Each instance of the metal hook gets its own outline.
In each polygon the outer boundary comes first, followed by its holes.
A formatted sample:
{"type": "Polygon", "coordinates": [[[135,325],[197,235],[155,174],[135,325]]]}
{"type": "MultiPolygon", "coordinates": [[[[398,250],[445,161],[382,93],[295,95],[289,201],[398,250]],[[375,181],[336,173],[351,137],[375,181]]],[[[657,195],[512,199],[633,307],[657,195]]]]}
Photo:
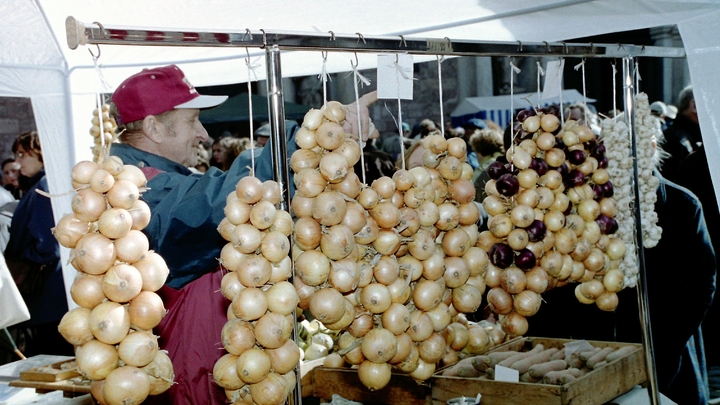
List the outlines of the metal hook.
{"type": "Polygon", "coordinates": [[[398,64],[399,62],[399,55],[397,54],[395,54],[396,58],[395,64],[398,64]]]}
{"type": "Polygon", "coordinates": [[[249,49],[250,48],[246,47],[246,51],[247,55],[246,60],[246,64],[250,64],[250,58],[249,49]]]}
{"type": "Polygon", "coordinates": [[[357,33],[355,34],[359,36],[358,43],[359,43],[361,39],[365,45],[366,43],[366,41],[363,36],[360,32],[355,32],[357,33]]]}
{"type": "Polygon", "coordinates": [[[331,38],[330,36],[330,41],[335,41],[335,35],[333,31],[328,31],[329,34],[330,32],[331,38]]]}
{"type": "Polygon", "coordinates": [[[550,47],[548,42],[547,41],[543,41],[544,45],[545,43],[546,48],[546,52],[550,53],[550,47]]]}
{"type": "Polygon", "coordinates": [[[264,49],[267,45],[267,42],[266,33],[264,29],[260,29],[263,35],[263,47],[264,49]]]}
{"type": "Polygon", "coordinates": [[[400,46],[401,46],[405,45],[403,46],[407,47],[407,44],[405,39],[403,35],[399,35],[400,39],[400,46]]]}
{"type": "Polygon", "coordinates": [[[327,61],[328,53],[327,51],[321,51],[321,54],[323,58],[323,62],[326,62],[327,61]]]}
{"type": "Polygon", "coordinates": [[[522,41],[519,41],[518,39],[518,45],[519,43],[518,50],[520,52],[522,52],[522,41]]]}
{"type": "MultiPolygon", "coordinates": [[[[354,68],[355,67],[359,66],[359,62],[357,54],[357,52],[354,53],[355,59],[355,64],[354,68]]],[[[351,64],[352,66],[352,62],[351,60],[351,64]]]]}
{"type": "Polygon", "coordinates": [[[623,49],[623,45],[620,43],[618,43],[618,49],[616,50],[620,50],[623,49]]]}
{"type": "Polygon", "coordinates": [[[252,40],[253,38],[252,34],[249,28],[246,28],[246,31],[242,38],[242,41],[246,41],[245,40],[249,35],[249,39],[252,40]]]}
{"type": "Polygon", "coordinates": [[[97,57],[89,47],[88,50],[90,54],[91,54],[94,60],[98,60],[101,55],[101,51],[99,45],[100,44],[95,44],[95,45],[97,49],[97,57]]]}
{"type": "Polygon", "coordinates": [[[452,50],[452,42],[450,38],[449,37],[445,37],[443,38],[447,41],[448,45],[448,50],[452,50]]]}
{"type": "Polygon", "coordinates": [[[564,54],[568,54],[569,53],[569,49],[567,43],[563,41],[562,43],[563,47],[563,52],[564,54]]]}
{"type": "Polygon", "coordinates": [[[96,21],[92,23],[96,25],[103,31],[104,36],[105,35],[107,35],[107,33],[104,27],[100,22],[96,21]]]}
{"type": "Polygon", "coordinates": [[[641,53],[644,53],[645,51],[645,47],[647,46],[643,45],[641,47],[641,53]]]}

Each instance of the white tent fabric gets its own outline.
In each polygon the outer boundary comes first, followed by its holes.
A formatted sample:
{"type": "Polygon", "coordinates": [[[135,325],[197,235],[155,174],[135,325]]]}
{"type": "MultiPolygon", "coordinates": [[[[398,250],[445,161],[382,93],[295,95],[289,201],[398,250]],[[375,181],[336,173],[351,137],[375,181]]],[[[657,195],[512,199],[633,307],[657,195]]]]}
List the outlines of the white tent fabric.
{"type": "Polygon", "coordinates": [[[596,101],[595,99],[585,97],[575,89],[562,90],[562,97],[556,96],[538,100],[539,97],[537,93],[518,93],[511,96],[509,95],[478,97],[467,97],[452,111],[451,118],[458,118],[477,114],[484,113],[484,119],[488,119],[493,121],[498,124],[501,128],[505,128],[509,122],[512,109],[529,108],[528,100],[532,102],[535,106],[543,107],[553,104],[565,104],[582,102],[589,103],[596,101]]]}
{"type": "MultiPolygon", "coordinates": [[[[551,42],[614,32],[677,24],[685,46],[707,151],[712,156],[720,156],[720,123],[716,115],[720,108],[720,82],[715,71],[720,63],[720,32],[716,28],[720,10],[720,0],[549,0],[531,5],[525,0],[461,0],[433,1],[367,0],[360,2],[270,0],[257,2],[230,0],[176,0],[172,2],[152,0],[2,0],[0,4],[3,23],[0,27],[0,96],[31,98],[43,144],[51,192],[58,194],[70,189],[70,169],[77,160],[90,158],[88,129],[96,92],[114,89],[125,77],[145,67],[177,63],[197,87],[247,81],[246,50],[239,48],[221,48],[102,46],[98,62],[107,87],[101,85],[88,49],[96,50],[94,46],[70,50],[66,45],[65,20],[69,15],[85,23],[99,22],[107,26],[226,32],[289,32],[376,36],[397,36],[459,40],[551,42]]],[[[282,55],[282,74],[287,77],[319,74],[323,66],[320,52],[289,52],[282,55]]],[[[349,71],[351,57],[346,53],[330,52],[326,67],[329,72],[349,71]]],[[[265,76],[263,50],[249,49],[248,54],[262,65],[255,71],[259,80],[265,76]]],[[[53,199],[56,218],[70,210],[68,197],[53,199]]],[[[358,54],[361,69],[374,67],[375,54],[358,54]]],[[[716,188],[720,186],[720,166],[712,166],[711,171],[716,188]]],[[[66,284],[72,283],[72,268],[66,268],[66,284]]]]}

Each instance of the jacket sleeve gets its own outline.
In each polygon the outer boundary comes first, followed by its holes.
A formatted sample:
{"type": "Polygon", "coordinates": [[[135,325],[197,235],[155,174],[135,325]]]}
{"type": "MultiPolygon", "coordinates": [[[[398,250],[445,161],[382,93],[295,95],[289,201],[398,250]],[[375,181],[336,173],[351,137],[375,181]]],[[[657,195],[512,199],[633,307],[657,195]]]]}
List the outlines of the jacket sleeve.
{"type": "MultiPolygon", "coordinates": [[[[213,168],[203,175],[193,175],[189,176],[179,173],[161,173],[148,182],[149,191],[143,194],[143,198],[151,208],[152,215],[150,224],[144,231],[149,237],[152,249],[159,253],[166,261],[170,270],[167,285],[174,288],[178,288],[218,267],[220,251],[226,242],[218,233],[217,226],[225,216],[224,211],[228,194],[234,191],[238,181],[249,174],[249,168],[237,159],[226,173],[213,168]]],[[[256,158],[256,177],[264,181],[272,178],[272,161],[270,148],[264,148],[263,152],[256,158]]],[[[294,136],[298,125],[287,125],[288,143],[294,145],[294,136]]]]}

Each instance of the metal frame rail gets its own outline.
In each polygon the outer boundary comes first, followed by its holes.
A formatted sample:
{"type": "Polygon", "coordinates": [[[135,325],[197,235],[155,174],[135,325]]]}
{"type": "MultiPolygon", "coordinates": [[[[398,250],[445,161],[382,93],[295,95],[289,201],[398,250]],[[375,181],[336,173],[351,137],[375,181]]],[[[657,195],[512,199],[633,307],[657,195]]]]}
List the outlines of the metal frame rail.
{"type": "MultiPolygon", "coordinates": [[[[95,44],[196,47],[241,47],[266,49],[268,104],[272,134],[272,148],[275,180],[285,187],[282,208],[287,210],[289,199],[289,178],[280,56],[281,51],[288,50],[387,53],[406,53],[424,55],[465,56],[518,56],[604,58],[623,58],[623,91],[624,109],[629,113],[632,144],[635,201],[639,201],[635,119],[633,114],[635,89],[633,78],[636,57],[686,58],[685,48],[642,46],[623,44],[564,43],[532,42],[503,42],[441,39],[433,38],[405,38],[401,36],[382,36],[366,37],[359,33],[352,35],[337,35],[330,30],[327,34],[282,32],[267,33],[263,30],[253,33],[248,29],[244,32],[202,32],[146,30],[141,28],[119,27],[106,27],[99,23],[85,25],[70,15],[66,20],[67,44],[73,50],[80,45],[95,44]]],[[[640,317],[651,405],[660,405],[649,314],[647,283],[642,236],[640,204],[636,203],[634,207],[638,248],[640,276],[638,280],[640,317]]],[[[297,383],[293,398],[294,404],[302,404],[300,374],[297,372],[297,383]]]]}

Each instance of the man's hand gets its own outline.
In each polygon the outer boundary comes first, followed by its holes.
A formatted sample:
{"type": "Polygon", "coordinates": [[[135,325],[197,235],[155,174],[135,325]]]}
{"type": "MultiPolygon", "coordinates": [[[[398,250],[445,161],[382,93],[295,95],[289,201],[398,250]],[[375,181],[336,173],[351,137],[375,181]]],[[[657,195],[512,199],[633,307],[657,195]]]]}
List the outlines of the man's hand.
{"type": "MultiPolygon", "coordinates": [[[[371,124],[369,116],[368,106],[376,101],[377,101],[377,91],[373,91],[360,97],[357,103],[360,107],[360,117],[363,141],[367,141],[369,139],[374,139],[379,136],[379,132],[371,124]]],[[[358,109],[355,102],[345,106],[346,110],[346,114],[345,121],[342,123],[344,131],[357,137],[358,133],[358,121],[357,117],[358,109]]]]}

